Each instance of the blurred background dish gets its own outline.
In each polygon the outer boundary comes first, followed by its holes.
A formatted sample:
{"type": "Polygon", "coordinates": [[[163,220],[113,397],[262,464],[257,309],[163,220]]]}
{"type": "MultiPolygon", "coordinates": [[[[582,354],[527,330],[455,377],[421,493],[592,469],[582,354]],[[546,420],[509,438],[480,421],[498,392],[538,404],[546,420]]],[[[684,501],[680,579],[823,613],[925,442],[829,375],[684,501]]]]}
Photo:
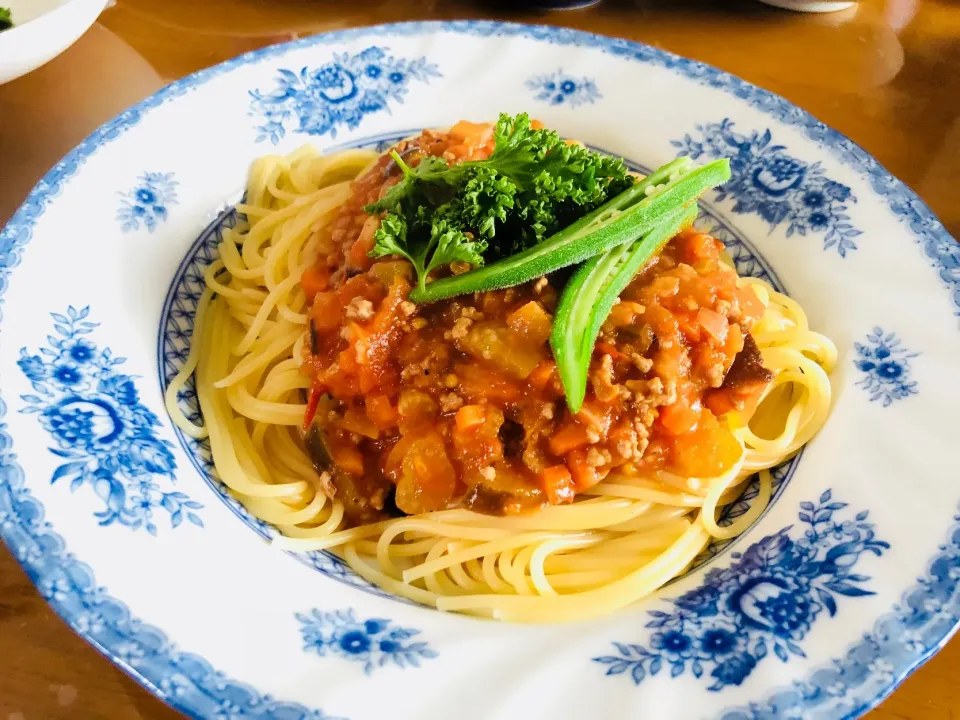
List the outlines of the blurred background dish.
{"type": "Polygon", "coordinates": [[[847,9],[855,5],[855,1],[842,0],[838,1],[830,0],[759,0],[768,5],[800,12],[808,12],[823,13],[839,11],[847,9]]]}
{"type": "Polygon", "coordinates": [[[0,33],[0,84],[8,82],[39,67],[58,55],[73,44],[93,23],[110,0],[3,0],[2,6],[9,9],[13,27],[0,33]]]}

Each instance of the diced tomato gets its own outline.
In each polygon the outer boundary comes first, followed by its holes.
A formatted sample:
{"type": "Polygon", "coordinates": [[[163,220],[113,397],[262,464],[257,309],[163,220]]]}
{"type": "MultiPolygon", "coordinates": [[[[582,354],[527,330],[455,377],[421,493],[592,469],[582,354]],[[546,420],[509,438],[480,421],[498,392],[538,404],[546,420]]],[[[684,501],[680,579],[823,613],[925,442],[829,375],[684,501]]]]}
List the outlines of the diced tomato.
{"type": "Polygon", "coordinates": [[[556,505],[572,502],[575,496],[575,489],[571,473],[566,465],[556,465],[547,468],[539,474],[540,485],[546,494],[550,503],[556,505]]]}
{"type": "Polygon", "coordinates": [[[722,388],[709,391],[704,398],[704,405],[715,415],[719,417],[734,410],[749,413],[755,410],[768,383],[764,381],[758,381],[745,385],[741,385],[735,389],[729,388],[722,388]]]}
{"type": "Polygon", "coordinates": [[[551,360],[543,360],[528,378],[528,383],[534,388],[541,391],[545,389],[553,377],[556,367],[556,363],[551,360]]]}
{"type": "Polygon", "coordinates": [[[687,311],[677,311],[674,313],[680,330],[690,342],[694,343],[699,342],[701,335],[701,327],[694,313],[687,311]]]}
{"type": "Polygon", "coordinates": [[[690,265],[694,265],[703,260],[713,259],[717,257],[717,251],[714,238],[709,235],[690,229],[679,234],[675,241],[682,247],[681,256],[682,260],[690,265]]]}
{"type": "Polygon", "coordinates": [[[673,404],[660,409],[658,421],[665,431],[675,436],[679,436],[692,430],[696,427],[701,414],[699,407],[694,407],[682,399],[673,404]]]}
{"type": "Polygon", "coordinates": [[[303,273],[301,277],[301,286],[305,294],[308,303],[312,303],[314,298],[319,292],[326,291],[329,287],[330,274],[327,268],[314,265],[308,268],[303,273]]]}
{"type": "Polygon", "coordinates": [[[549,448],[554,455],[563,456],[576,449],[588,445],[590,441],[586,427],[574,418],[568,417],[549,439],[549,448]]]}
{"type": "Polygon", "coordinates": [[[455,417],[457,429],[461,431],[465,431],[481,425],[485,422],[486,412],[484,406],[480,405],[467,405],[460,408],[457,412],[455,417]]]}
{"type": "Polygon", "coordinates": [[[601,402],[595,399],[588,399],[583,404],[576,416],[578,420],[588,426],[592,427],[603,436],[607,433],[611,425],[613,409],[610,405],[601,402]]]}
{"type": "Polygon", "coordinates": [[[364,468],[363,455],[355,447],[347,445],[333,445],[330,451],[335,463],[347,473],[353,475],[362,476],[364,473],[364,468]]]}
{"type": "Polygon", "coordinates": [[[714,311],[707,308],[702,307],[698,310],[697,317],[697,321],[702,328],[715,340],[719,343],[724,343],[726,339],[728,327],[728,322],[726,317],[714,311]]]}
{"type": "Polygon", "coordinates": [[[748,327],[762,316],[765,311],[765,307],[751,287],[737,287],[737,295],[739,300],[741,312],[748,327]]]}
{"type": "Polygon", "coordinates": [[[357,348],[358,360],[363,366],[360,375],[360,388],[363,393],[370,393],[376,388],[385,386],[384,378],[389,376],[388,372],[390,367],[393,350],[399,338],[399,325],[401,317],[400,304],[405,301],[409,288],[407,281],[401,276],[397,276],[387,296],[374,316],[369,336],[363,340],[358,340],[356,344],[357,348]]]}
{"type": "Polygon", "coordinates": [[[365,398],[365,403],[366,413],[369,419],[381,429],[385,430],[396,425],[397,421],[397,412],[387,395],[370,395],[365,398]]]}
{"type": "Polygon", "coordinates": [[[695,430],[676,437],[671,449],[668,469],[682,476],[707,478],[719,475],[729,469],[738,460],[743,448],[727,427],[719,423],[710,412],[703,413],[699,427],[695,430]]]}
{"type": "Polygon", "coordinates": [[[329,332],[339,328],[343,319],[344,306],[336,292],[319,291],[314,294],[311,310],[312,321],[316,331],[322,333],[329,332]]]}
{"type": "Polygon", "coordinates": [[[718,417],[737,409],[737,402],[732,391],[728,389],[715,389],[706,393],[702,404],[718,417]]]}
{"type": "Polygon", "coordinates": [[[355,268],[362,269],[366,269],[372,264],[372,260],[368,254],[373,248],[375,244],[375,233],[380,224],[380,218],[377,216],[371,216],[365,221],[360,234],[349,250],[349,259],[350,265],[355,268]]]}

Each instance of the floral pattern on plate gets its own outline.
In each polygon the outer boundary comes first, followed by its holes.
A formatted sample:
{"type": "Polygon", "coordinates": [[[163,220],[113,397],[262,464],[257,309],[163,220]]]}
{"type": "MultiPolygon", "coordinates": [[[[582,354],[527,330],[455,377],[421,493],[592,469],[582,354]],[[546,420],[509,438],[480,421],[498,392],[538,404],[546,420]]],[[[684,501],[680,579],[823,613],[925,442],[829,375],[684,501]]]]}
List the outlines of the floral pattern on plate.
{"type": "Polygon", "coordinates": [[[391,101],[402,103],[412,81],[425,83],[441,75],[436,65],[422,56],[410,59],[396,57],[388,54],[388,48],[373,46],[355,54],[335,53],[332,60],[315,69],[303,66],[299,72],[281,68],[277,70],[276,87],[270,91],[252,90],[249,113],[263,122],[257,127],[257,143],[268,139],[275,145],[285,136],[288,129],[308,135],[336,137],[339,128],[356,129],[365,115],[388,110],[391,101]]]}
{"type": "Polygon", "coordinates": [[[138,185],[129,191],[120,193],[121,205],[117,212],[117,218],[121,223],[122,231],[127,232],[139,230],[141,222],[149,232],[153,232],[159,224],[167,219],[169,211],[168,207],[178,203],[176,187],[180,184],[174,179],[174,173],[147,172],[140,176],[138,185]]]}
{"type": "Polygon", "coordinates": [[[880,401],[885,408],[897,400],[903,399],[918,393],[918,383],[911,379],[910,360],[919,356],[919,353],[911,352],[902,346],[901,342],[895,333],[885,333],[882,328],[876,327],[867,337],[865,343],[855,343],[856,357],[853,362],[855,367],[865,375],[857,384],[869,393],[871,401],[880,401]]]}
{"type": "Polygon", "coordinates": [[[735,201],[733,213],[756,213],[774,228],[786,224],[786,236],[816,234],[824,234],[824,249],[834,249],[842,258],[858,247],[853,239],[862,233],[854,227],[848,214],[848,204],[857,202],[849,187],[827,177],[825,169],[820,162],[807,163],[787,153],[786,146],[773,143],[771,129],[744,134],[734,131],[734,121],[727,118],[719,122],[696,125],[697,133],[685,135],[682,140],[672,142],[681,155],[687,155],[694,159],[709,158],[730,158],[732,178],[717,191],[716,201],[721,202],[729,198],[735,201]]]}
{"type": "Polygon", "coordinates": [[[612,643],[618,653],[592,658],[607,668],[606,675],[629,675],[636,684],[668,667],[672,678],[689,672],[698,679],[707,672],[714,681],[707,689],[718,692],[731,685],[740,685],[760,662],[771,653],[785,663],[793,656],[807,657],[800,644],[824,610],[831,618],[837,614],[839,596],[854,598],[875,594],[864,586],[871,577],[853,571],[864,552],[880,556],[890,543],[877,539],[866,510],[840,521],[833,516],[848,507],[847,503],[833,501],[830,489],[821,494],[817,503],[801,502],[799,516],[803,535],[793,538],[790,525],[750,546],[744,553],[732,553],[735,562],[727,569],[709,569],[701,586],[672,600],[675,611],[648,611],[653,619],[645,626],[653,630],[648,646],[619,642],[612,643]]]}
{"type": "Polygon", "coordinates": [[[527,89],[534,91],[534,99],[540,101],[557,106],[565,105],[571,107],[594,103],[603,97],[593,79],[586,77],[574,77],[560,69],[554,72],[535,76],[526,82],[527,89]]]}
{"type": "Polygon", "coordinates": [[[89,307],[77,310],[71,305],[65,314],[52,313],[55,334],[48,336],[48,345],[32,355],[22,347],[18,364],[36,393],[21,396],[26,405],[20,412],[35,415],[57,445],[49,450],[64,461],[53,472],[51,483],[68,482],[71,493],[86,485],[103,501],[104,509],[94,514],[101,525],[120,524],[135,530],[142,528],[152,535],[158,534],[154,513],[159,510],[168,514],[171,527],[176,528],[185,520],[202,528],[203,523],[196,511],[204,506],[181,492],[162,489],[157,480],[172,484],[175,480],[176,464],[171,450],[172,442],[156,436],[160,421],[140,400],[134,378],[119,371],[117,367],[125,362],[125,358],[115,356],[109,348],[100,349],[86,337],[98,326],[89,320],[89,307]]]}
{"type": "Polygon", "coordinates": [[[377,668],[392,663],[402,669],[420,666],[421,659],[432,659],[439,655],[425,641],[406,642],[411,638],[420,634],[420,630],[394,626],[389,619],[376,618],[358,620],[353,609],[348,609],[326,612],[315,609],[308,614],[296,614],[301,627],[305,650],[315,652],[321,656],[334,655],[347,660],[362,663],[364,671],[368,676],[377,668]]]}

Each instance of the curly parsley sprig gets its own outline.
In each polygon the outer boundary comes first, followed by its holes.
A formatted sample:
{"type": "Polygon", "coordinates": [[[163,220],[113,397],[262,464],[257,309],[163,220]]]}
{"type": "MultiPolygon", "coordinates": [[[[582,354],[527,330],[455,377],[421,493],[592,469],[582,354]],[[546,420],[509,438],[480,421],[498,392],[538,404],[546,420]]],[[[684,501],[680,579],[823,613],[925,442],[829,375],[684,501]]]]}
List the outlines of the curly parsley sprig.
{"type": "Polygon", "coordinates": [[[369,213],[385,213],[370,256],[402,255],[415,265],[422,291],[432,270],[460,261],[478,267],[487,259],[501,259],[532,247],[630,186],[632,181],[622,160],[594,153],[580,145],[568,144],[555,131],[533,128],[528,114],[522,113],[515,116],[501,115],[494,130],[495,149],[489,158],[450,166],[441,158],[426,157],[413,169],[395,152],[391,154],[404,177],[378,201],[364,208],[369,213]]]}

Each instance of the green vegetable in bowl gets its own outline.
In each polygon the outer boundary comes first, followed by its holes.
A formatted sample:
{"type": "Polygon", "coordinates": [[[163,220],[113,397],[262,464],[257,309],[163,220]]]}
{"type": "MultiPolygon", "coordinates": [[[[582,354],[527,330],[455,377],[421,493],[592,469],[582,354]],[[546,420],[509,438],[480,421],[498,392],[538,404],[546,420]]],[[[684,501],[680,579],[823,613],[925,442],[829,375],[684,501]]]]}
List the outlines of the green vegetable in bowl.
{"type": "Polygon", "coordinates": [[[13,23],[10,9],[6,7],[0,7],[0,31],[4,31],[13,27],[13,23]]]}

